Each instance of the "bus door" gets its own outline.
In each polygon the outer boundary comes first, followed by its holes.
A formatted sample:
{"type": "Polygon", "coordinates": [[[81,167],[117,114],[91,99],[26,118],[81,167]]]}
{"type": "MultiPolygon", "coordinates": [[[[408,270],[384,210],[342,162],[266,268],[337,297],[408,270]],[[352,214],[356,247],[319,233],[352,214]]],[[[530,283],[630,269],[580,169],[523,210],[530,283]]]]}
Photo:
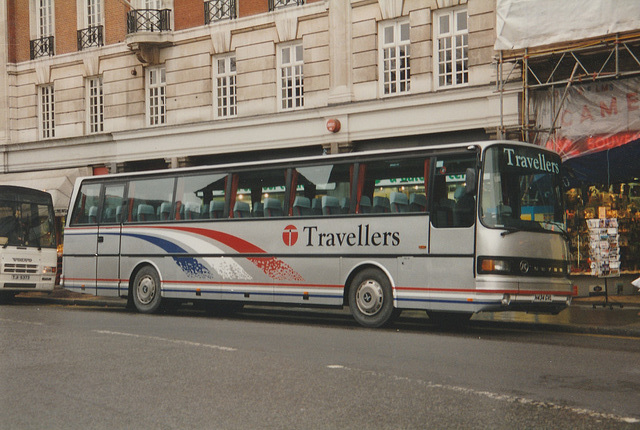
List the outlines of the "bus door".
{"type": "Polygon", "coordinates": [[[96,239],[97,243],[96,262],[95,268],[97,294],[104,295],[117,296],[121,295],[120,288],[120,260],[122,223],[126,213],[124,198],[125,184],[105,184],[103,192],[100,219],[96,239]]]}
{"type": "Polygon", "coordinates": [[[63,260],[64,282],[65,288],[79,292],[96,294],[96,282],[95,273],[97,249],[97,244],[96,240],[101,186],[99,183],[82,183],[76,195],[69,223],[69,229],[65,231],[63,260]]]}
{"type": "Polygon", "coordinates": [[[475,153],[457,155],[436,158],[431,197],[429,253],[440,262],[436,265],[443,271],[436,278],[452,287],[471,287],[473,282],[475,242],[476,197],[476,186],[477,158],[475,153]]]}

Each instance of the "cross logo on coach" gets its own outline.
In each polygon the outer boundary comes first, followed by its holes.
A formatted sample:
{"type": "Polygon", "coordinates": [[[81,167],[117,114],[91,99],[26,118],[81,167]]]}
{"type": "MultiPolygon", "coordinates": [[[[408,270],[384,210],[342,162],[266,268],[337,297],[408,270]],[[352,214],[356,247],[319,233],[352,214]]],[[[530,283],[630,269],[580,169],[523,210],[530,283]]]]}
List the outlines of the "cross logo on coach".
{"type": "Polygon", "coordinates": [[[283,240],[286,246],[294,246],[298,239],[298,232],[297,228],[293,225],[287,225],[284,230],[283,233],[283,240]]]}

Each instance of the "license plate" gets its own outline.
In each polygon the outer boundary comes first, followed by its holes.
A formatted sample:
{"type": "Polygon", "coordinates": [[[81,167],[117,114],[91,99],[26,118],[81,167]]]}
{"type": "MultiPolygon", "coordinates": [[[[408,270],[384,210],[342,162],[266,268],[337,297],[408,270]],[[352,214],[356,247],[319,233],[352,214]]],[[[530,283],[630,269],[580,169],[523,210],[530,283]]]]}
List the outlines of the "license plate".
{"type": "Polygon", "coordinates": [[[534,302],[552,302],[552,296],[548,294],[538,294],[534,295],[534,302]]]}
{"type": "Polygon", "coordinates": [[[12,276],[13,281],[14,280],[28,280],[30,279],[30,275],[14,274],[12,276]]]}

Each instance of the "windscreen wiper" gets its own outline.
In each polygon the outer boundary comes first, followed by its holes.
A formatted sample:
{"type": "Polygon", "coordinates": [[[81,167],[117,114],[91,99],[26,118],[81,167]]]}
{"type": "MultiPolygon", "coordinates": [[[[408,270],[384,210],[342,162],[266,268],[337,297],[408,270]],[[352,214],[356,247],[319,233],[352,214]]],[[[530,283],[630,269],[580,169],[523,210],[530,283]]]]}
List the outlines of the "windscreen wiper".
{"type": "Polygon", "coordinates": [[[507,230],[502,232],[499,234],[503,237],[510,234],[517,232],[523,231],[524,230],[512,227],[508,227],[504,226],[505,227],[499,227],[501,228],[507,230]]]}

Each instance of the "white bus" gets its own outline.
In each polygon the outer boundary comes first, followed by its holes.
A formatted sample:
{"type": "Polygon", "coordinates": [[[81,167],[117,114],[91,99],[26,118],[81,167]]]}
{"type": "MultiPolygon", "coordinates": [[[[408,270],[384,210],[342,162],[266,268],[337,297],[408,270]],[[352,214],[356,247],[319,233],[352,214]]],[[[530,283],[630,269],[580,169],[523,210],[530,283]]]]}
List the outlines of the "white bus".
{"type": "Polygon", "coordinates": [[[559,155],[529,144],[493,141],[336,155],[81,178],[76,183],[65,231],[63,283],[68,290],[101,295],[128,297],[140,313],[156,312],[166,303],[202,301],[213,309],[236,309],[247,303],[349,307],[354,318],[363,326],[378,327],[390,321],[403,309],[425,309],[431,318],[469,317],[474,312],[518,310],[558,313],[570,303],[573,293],[569,279],[559,155]]]}
{"type": "Polygon", "coordinates": [[[0,185],[0,254],[1,262],[0,285],[0,298],[9,299],[18,292],[29,291],[52,291],[55,285],[57,265],[57,254],[54,211],[51,195],[43,191],[14,186],[0,185]]]}

